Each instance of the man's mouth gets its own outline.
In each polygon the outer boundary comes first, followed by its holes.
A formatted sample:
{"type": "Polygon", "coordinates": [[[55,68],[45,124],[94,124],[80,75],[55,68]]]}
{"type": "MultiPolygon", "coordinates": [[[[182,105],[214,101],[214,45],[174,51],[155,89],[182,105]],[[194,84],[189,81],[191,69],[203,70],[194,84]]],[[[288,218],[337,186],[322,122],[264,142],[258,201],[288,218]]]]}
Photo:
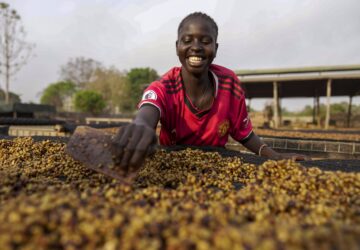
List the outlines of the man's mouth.
{"type": "Polygon", "coordinates": [[[202,57],[194,56],[190,56],[189,58],[188,56],[188,61],[191,66],[201,66],[203,63],[203,59],[202,57]]]}

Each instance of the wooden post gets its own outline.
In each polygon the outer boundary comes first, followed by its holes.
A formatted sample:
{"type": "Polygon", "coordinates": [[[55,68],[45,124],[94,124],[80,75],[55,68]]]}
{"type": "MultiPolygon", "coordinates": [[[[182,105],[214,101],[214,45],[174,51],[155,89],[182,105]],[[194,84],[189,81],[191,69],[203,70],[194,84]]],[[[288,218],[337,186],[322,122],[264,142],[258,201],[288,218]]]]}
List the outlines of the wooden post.
{"type": "Polygon", "coordinates": [[[278,108],[279,120],[279,124],[281,127],[282,123],[282,114],[283,116],[281,108],[281,103],[282,99],[280,98],[279,97],[278,104],[278,108]]]}
{"type": "Polygon", "coordinates": [[[273,101],[274,119],[274,128],[278,128],[279,126],[279,108],[278,110],[279,104],[278,88],[278,84],[277,82],[273,82],[273,101]]]}
{"type": "Polygon", "coordinates": [[[352,107],[352,102],[353,96],[349,96],[349,104],[348,108],[347,121],[347,127],[350,128],[351,119],[352,107]]]}
{"type": "Polygon", "coordinates": [[[317,127],[320,127],[321,126],[321,122],[320,109],[320,97],[318,96],[316,96],[316,115],[317,127]]]}
{"type": "Polygon", "coordinates": [[[325,129],[329,129],[330,115],[331,98],[331,86],[332,80],[330,79],[328,79],[327,84],[327,97],[326,112],[325,125],[325,129]]]}
{"type": "Polygon", "coordinates": [[[314,96],[313,103],[313,110],[312,117],[313,115],[312,120],[312,122],[315,126],[316,120],[316,96],[314,96]]]}
{"type": "Polygon", "coordinates": [[[250,112],[251,110],[251,98],[248,99],[247,107],[247,111],[250,112]]]}

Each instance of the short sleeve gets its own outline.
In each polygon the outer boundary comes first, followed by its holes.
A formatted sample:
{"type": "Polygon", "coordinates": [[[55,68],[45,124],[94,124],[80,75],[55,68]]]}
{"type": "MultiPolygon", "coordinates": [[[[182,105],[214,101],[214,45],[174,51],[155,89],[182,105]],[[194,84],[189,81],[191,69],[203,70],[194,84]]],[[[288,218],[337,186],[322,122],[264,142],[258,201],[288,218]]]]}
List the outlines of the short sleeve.
{"type": "Polygon", "coordinates": [[[161,82],[153,82],[146,88],[142,96],[142,98],[138,105],[138,109],[139,109],[144,105],[149,104],[147,105],[152,105],[159,109],[160,115],[161,118],[164,114],[165,110],[165,97],[161,82]]]}
{"type": "Polygon", "coordinates": [[[240,98],[235,100],[235,105],[232,106],[236,108],[235,109],[233,113],[232,111],[232,124],[230,132],[230,135],[236,140],[242,143],[244,143],[250,138],[253,133],[252,123],[248,114],[244,95],[241,95],[240,98]]]}

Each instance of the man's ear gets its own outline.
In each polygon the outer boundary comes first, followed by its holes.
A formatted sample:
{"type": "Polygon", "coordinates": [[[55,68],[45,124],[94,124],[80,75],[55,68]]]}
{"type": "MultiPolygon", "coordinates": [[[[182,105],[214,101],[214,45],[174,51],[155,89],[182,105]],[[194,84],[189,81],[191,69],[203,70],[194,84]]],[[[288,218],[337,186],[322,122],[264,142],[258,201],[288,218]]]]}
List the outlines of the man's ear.
{"type": "Polygon", "coordinates": [[[177,57],[179,55],[178,52],[178,40],[176,40],[176,51],[177,57]]]}
{"type": "Polygon", "coordinates": [[[219,44],[217,42],[215,45],[215,57],[216,57],[219,44]]]}

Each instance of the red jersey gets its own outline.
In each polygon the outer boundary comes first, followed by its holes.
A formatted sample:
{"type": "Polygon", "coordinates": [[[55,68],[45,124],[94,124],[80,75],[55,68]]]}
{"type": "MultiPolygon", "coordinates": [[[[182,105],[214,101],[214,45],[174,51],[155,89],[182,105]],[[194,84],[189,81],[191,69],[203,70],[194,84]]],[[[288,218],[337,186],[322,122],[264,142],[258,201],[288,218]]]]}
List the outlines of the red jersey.
{"type": "Polygon", "coordinates": [[[149,104],[154,106],[159,109],[161,126],[160,135],[160,144],[169,146],[174,145],[215,146],[223,147],[227,143],[229,135],[239,142],[245,142],[252,134],[252,126],[246,108],[244,93],[240,86],[240,83],[235,73],[229,69],[216,65],[211,65],[209,69],[213,76],[215,88],[215,96],[212,106],[206,110],[198,110],[192,103],[185,91],[183,80],[181,76],[181,67],[174,67],[159,79],[151,83],[144,93],[141,101],[137,107],[149,104]]]}

